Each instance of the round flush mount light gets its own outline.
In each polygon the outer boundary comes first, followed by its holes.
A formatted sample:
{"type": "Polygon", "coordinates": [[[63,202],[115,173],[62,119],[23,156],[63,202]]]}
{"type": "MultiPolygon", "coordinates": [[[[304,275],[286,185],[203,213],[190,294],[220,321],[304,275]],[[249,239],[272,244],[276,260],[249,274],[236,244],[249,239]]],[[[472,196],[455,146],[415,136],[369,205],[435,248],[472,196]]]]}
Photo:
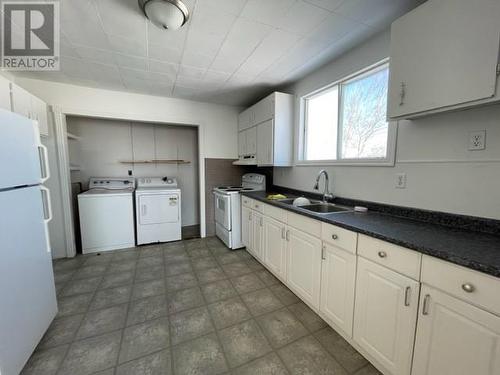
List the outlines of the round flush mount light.
{"type": "Polygon", "coordinates": [[[176,30],[182,27],[187,21],[189,17],[189,11],[183,2],[179,0],[139,0],[139,5],[146,17],[156,26],[163,29],[176,30]]]}

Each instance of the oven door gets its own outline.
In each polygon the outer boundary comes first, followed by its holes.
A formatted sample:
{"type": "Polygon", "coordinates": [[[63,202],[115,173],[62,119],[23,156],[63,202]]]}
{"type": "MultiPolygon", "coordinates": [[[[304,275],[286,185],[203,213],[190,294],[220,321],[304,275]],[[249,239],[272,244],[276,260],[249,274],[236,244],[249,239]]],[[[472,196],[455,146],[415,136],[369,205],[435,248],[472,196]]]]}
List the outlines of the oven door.
{"type": "Polygon", "coordinates": [[[232,229],[231,222],[231,201],[230,196],[218,193],[214,193],[215,203],[215,221],[224,228],[229,231],[232,229]]]}

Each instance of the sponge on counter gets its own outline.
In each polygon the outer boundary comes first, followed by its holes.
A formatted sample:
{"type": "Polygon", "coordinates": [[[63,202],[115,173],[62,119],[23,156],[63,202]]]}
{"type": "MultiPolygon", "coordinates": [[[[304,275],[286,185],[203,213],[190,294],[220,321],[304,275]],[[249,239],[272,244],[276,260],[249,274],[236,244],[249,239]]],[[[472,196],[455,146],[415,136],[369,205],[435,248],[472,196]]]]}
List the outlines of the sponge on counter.
{"type": "Polygon", "coordinates": [[[280,194],[271,194],[267,196],[267,199],[272,200],[284,199],[288,198],[284,195],[280,194]]]}

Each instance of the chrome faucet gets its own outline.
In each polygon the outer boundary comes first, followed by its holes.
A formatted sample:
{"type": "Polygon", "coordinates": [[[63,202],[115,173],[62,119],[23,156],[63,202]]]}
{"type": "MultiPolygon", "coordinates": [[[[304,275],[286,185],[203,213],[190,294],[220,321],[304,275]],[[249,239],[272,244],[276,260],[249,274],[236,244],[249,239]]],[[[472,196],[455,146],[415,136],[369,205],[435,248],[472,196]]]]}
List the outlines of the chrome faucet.
{"type": "Polygon", "coordinates": [[[329,199],[330,200],[331,200],[335,197],[329,191],[329,178],[328,174],[326,170],[321,170],[318,174],[314,188],[315,190],[319,190],[319,182],[322,175],[326,176],[325,177],[325,186],[323,194],[323,203],[327,203],[329,199]]]}

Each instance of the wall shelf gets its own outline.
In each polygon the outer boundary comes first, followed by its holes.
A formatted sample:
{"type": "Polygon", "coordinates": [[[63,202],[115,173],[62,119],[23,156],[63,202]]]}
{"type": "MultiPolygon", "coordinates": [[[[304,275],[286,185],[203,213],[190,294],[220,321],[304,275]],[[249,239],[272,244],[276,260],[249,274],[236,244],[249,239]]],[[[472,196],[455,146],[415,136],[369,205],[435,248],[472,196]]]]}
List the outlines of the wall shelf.
{"type": "Polygon", "coordinates": [[[192,163],[190,161],[171,159],[153,159],[151,160],[128,160],[120,161],[120,163],[125,164],[173,164],[184,165],[192,163]]]}
{"type": "Polygon", "coordinates": [[[67,132],[67,138],[70,140],[79,140],[82,138],[78,136],[69,132],[67,132]]]}

